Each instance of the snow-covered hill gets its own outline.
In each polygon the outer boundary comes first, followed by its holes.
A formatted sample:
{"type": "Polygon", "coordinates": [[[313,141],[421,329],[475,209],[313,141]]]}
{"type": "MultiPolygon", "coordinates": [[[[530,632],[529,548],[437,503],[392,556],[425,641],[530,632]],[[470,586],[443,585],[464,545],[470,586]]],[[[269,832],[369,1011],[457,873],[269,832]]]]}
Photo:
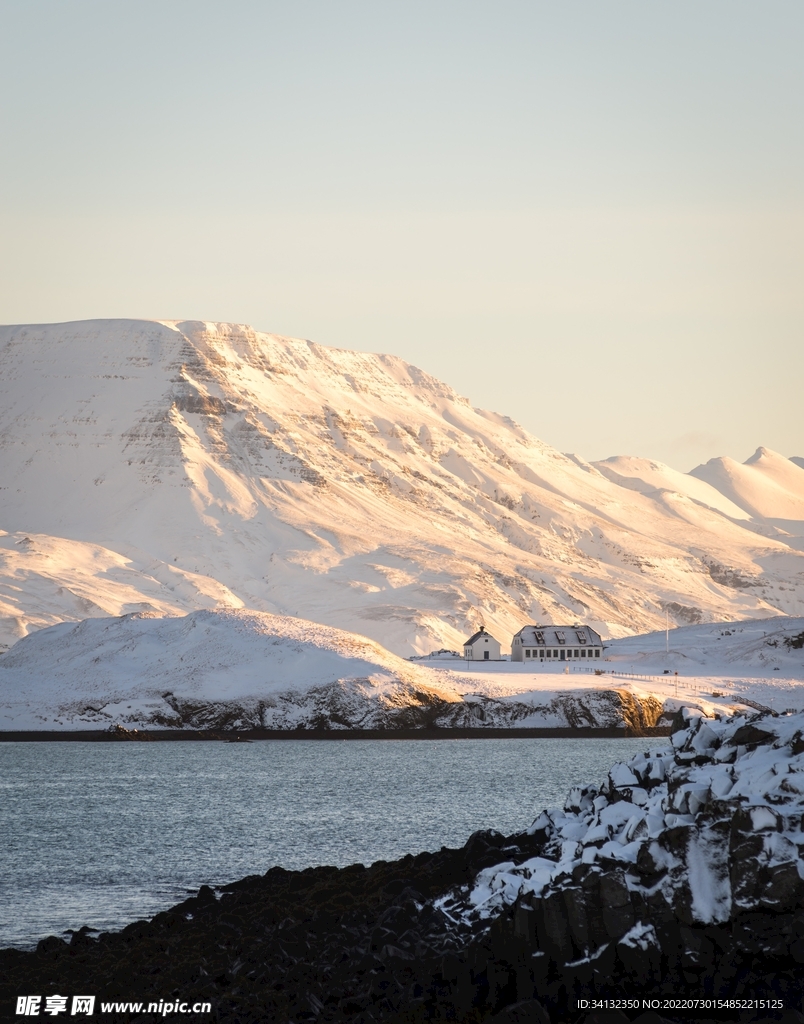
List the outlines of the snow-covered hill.
{"type": "Polygon", "coordinates": [[[195,611],[186,616],[159,616],[150,611],[67,622],[33,632],[0,657],[0,731],[127,728],[324,729],[622,727],[639,730],[666,722],[685,703],[707,713],[729,713],[741,708],[804,709],[804,618],[687,627],[671,631],[668,655],[663,633],[612,641],[594,671],[578,665],[535,666],[508,661],[470,663],[461,659],[405,660],[364,637],[304,620],[241,609],[195,611]]]}
{"type": "Polygon", "coordinates": [[[203,611],[180,617],[163,618],[137,613],[115,618],[94,618],[43,629],[21,640],[0,661],[0,729],[101,728],[116,724],[158,727],[208,726],[290,728],[300,724],[359,727],[376,725],[397,705],[459,701],[461,697],[430,670],[414,666],[364,638],[302,620],[252,612],[203,611]]]}
{"type": "MultiPolygon", "coordinates": [[[[368,636],[401,655],[455,647],[482,622],[506,644],[524,621],[583,619],[609,638],[663,627],[666,608],[675,623],[804,614],[804,557],[795,531],[779,526],[798,506],[788,503],[756,509],[700,480],[641,460],[609,460],[596,466],[551,449],[504,416],[476,409],[442,382],[394,357],[330,349],[304,341],[262,334],[240,325],[166,321],[91,321],[68,324],[0,328],[0,529],[0,644],[57,621],[141,611],[172,614],[212,607],[243,607],[316,621],[368,636]]],[[[787,459],[793,476],[804,471],[787,459]]]]}

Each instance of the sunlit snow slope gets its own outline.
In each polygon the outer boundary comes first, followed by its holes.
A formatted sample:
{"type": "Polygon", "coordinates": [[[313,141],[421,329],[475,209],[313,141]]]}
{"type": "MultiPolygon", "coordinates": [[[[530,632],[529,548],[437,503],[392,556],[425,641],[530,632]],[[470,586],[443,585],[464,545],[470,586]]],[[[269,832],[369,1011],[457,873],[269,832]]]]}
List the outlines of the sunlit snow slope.
{"type": "Polygon", "coordinates": [[[369,636],[400,655],[457,645],[482,622],[506,644],[526,620],[586,621],[608,637],[664,627],[666,607],[675,623],[804,613],[804,557],[791,533],[756,516],[779,519],[695,478],[658,466],[640,483],[631,460],[611,460],[599,468],[551,449],[506,417],[473,408],[448,386],[398,358],[330,349],[304,341],[257,333],[245,326],[195,322],[91,321],[68,324],[0,328],[0,570],[0,642],[9,643],[33,629],[67,619],[141,611],[173,614],[208,607],[250,608],[309,619],[369,636]]]}

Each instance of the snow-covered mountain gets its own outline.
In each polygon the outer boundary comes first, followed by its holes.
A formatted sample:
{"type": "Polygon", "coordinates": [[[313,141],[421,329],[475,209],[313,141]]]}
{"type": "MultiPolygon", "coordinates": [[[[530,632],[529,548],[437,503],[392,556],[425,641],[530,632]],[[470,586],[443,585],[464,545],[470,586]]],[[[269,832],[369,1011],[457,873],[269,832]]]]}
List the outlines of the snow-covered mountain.
{"type": "Polygon", "coordinates": [[[773,474],[759,469],[781,493],[778,503],[746,504],[745,492],[646,461],[616,458],[596,465],[555,451],[503,416],[474,408],[445,384],[395,357],[330,349],[305,341],[258,333],[242,325],[168,321],[89,321],[67,324],[0,328],[0,567],[0,641],[7,644],[35,629],[65,620],[141,612],[175,615],[202,608],[247,608],[324,623],[370,637],[401,656],[456,646],[482,622],[506,644],[525,620],[586,621],[606,637],[660,629],[668,612],[675,623],[804,614],[804,556],[794,497],[804,469],[775,455],[773,474]],[[779,459],[792,475],[782,489],[779,459]]]}

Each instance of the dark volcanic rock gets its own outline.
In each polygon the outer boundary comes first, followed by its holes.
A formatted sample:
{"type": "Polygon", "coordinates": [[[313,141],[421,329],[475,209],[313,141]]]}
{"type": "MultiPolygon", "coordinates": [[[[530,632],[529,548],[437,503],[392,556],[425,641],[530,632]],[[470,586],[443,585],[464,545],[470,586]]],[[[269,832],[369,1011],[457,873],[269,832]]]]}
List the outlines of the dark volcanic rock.
{"type": "MultiPolygon", "coordinates": [[[[472,938],[471,926],[450,920],[434,903],[435,898],[472,881],[480,868],[505,857],[521,863],[539,848],[531,835],[506,837],[494,832],[474,834],[465,848],[405,857],[396,862],[338,869],[326,867],[291,872],[276,868],[225,887],[217,895],[206,885],[193,897],[148,921],[137,921],[118,933],[93,937],[85,930],[74,933],[69,944],[54,936],[40,941],[35,952],[0,951],[0,1016],[10,1020],[19,994],[94,993],[100,1002],[180,1000],[190,1003],[211,1001],[213,1015],[182,1014],[181,1020],[256,1022],[341,1021],[418,1021],[455,1018],[456,991],[460,989],[469,1019],[480,1020],[497,1008],[502,996],[489,996],[489,964],[473,974],[465,955],[472,938]]],[[[103,1020],[136,1020],[138,1015],[111,1013],[103,1020]]],[[[508,974],[492,983],[505,991],[508,974]]]]}

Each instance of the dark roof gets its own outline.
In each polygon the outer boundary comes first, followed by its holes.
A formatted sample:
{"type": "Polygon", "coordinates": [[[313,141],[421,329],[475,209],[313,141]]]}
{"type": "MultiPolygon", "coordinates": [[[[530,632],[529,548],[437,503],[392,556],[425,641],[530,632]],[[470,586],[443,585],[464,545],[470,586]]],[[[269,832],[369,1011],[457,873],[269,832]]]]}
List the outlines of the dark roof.
{"type": "Polygon", "coordinates": [[[522,627],[514,637],[520,636],[524,646],[564,646],[571,647],[576,646],[579,642],[591,646],[602,646],[601,636],[589,626],[580,624],[572,625],[557,625],[539,626],[530,624],[522,627]],[[540,644],[537,633],[544,638],[540,644]],[[581,635],[586,639],[581,641],[581,635]]]}
{"type": "Polygon", "coordinates": [[[483,626],[481,629],[471,636],[471,637],[464,641],[464,647],[473,644],[476,640],[482,636],[486,636],[494,640],[495,638],[489,634],[483,626]]]}

